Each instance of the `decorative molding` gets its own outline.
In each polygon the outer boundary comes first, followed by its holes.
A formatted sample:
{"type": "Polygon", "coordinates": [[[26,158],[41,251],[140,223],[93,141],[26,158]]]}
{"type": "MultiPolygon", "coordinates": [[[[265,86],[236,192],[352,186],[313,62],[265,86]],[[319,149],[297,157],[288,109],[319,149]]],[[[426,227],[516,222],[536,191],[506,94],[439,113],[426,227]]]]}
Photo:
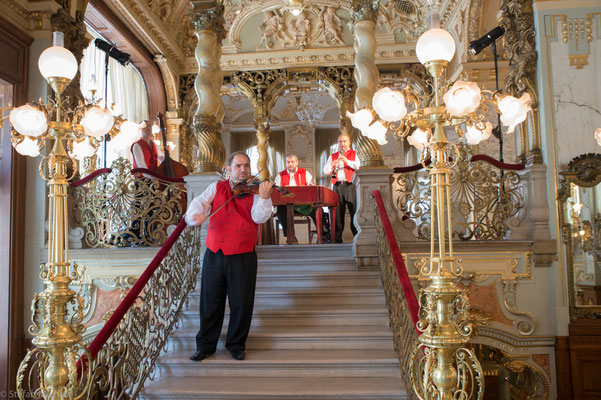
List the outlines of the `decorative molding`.
{"type": "Polygon", "coordinates": [[[179,108],[178,89],[175,82],[175,74],[171,69],[167,60],[163,55],[158,55],[153,59],[158,66],[162,76],[165,88],[166,96],[167,109],[167,113],[172,112],[177,112],[179,108]]]}
{"type": "Polygon", "coordinates": [[[197,32],[199,31],[208,30],[215,33],[219,44],[221,44],[224,38],[227,36],[227,32],[224,27],[225,21],[223,16],[224,14],[224,6],[220,3],[216,4],[215,7],[209,8],[203,8],[203,1],[199,2],[195,1],[193,10],[190,10],[189,15],[194,25],[197,32]]]}
{"type": "Polygon", "coordinates": [[[351,0],[351,16],[352,24],[354,25],[359,22],[364,21],[369,21],[376,22],[378,17],[378,11],[380,4],[380,0],[351,0]]]}

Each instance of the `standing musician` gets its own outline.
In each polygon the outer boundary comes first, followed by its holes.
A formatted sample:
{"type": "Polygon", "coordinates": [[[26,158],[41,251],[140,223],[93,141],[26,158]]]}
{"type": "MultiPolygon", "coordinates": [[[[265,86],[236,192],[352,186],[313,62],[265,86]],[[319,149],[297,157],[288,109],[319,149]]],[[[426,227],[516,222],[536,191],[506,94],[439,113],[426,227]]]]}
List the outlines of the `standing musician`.
{"type": "Polygon", "coordinates": [[[220,181],[212,184],[199,196],[193,199],[188,208],[185,218],[188,225],[200,225],[214,212],[209,221],[202,273],[200,309],[200,329],[196,337],[197,351],[189,358],[194,361],[200,361],[215,353],[224,318],[226,295],[229,301],[230,318],[225,346],[234,360],[243,360],[245,356],[245,344],[250,328],[253,310],[257,269],[257,258],[255,247],[258,236],[258,225],[268,220],[272,211],[271,195],[273,188],[273,182],[262,182],[259,187],[259,193],[241,198],[233,196],[232,188],[237,184],[248,181],[251,171],[249,156],[242,152],[235,152],[229,156],[227,169],[230,174],[229,180],[220,181]]]}
{"type": "MultiPolygon", "coordinates": [[[[313,178],[311,174],[305,169],[298,167],[298,157],[294,154],[289,154],[286,159],[287,168],[279,173],[275,180],[275,186],[301,186],[314,185],[313,178]]],[[[277,208],[276,214],[282,228],[284,236],[287,236],[287,205],[279,205],[277,208]]],[[[317,227],[317,225],[315,208],[309,205],[304,205],[302,206],[294,206],[294,210],[304,215],[309,215],[317,227]]],[[[323,225],[323,242],[329,242],[328,229],[324,219],[322,223],[323,225]]]]}
{"type": "Polygon", "coordinates": [[[344,228],[345,210],[348,207],[351,220],[351,230],[354,236],[358,233],[354,223],[354,216],[356,209],[356,188],[353,182],[355,171],[360,168],[360,160],[355,151],[351,149],[351,140],[349,135],[343,133],[338,138],[338,143],[339,151],[331,155],[328,159],[324,168],[324,174],[332,176],[331,180],[333,187],[333,191],[337,193],[339,197],[339,204],[336,215],[335,228],[335,243],[343,243],[342,236],[344,228]]]}

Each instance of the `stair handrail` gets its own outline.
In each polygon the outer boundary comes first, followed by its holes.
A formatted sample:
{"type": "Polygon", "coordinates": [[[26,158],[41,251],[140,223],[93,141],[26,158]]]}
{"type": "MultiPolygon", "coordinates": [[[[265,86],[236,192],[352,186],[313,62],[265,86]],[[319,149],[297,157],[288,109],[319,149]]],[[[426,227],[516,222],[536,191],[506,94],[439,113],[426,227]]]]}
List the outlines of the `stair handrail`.
{"type": "Polygon", "coordinates": [[[377,242],[382,282],[385,294],[390,326],[393,332],[393,343],[401,364],[401,372],[407,388],[412,386],[409,380],[411,365],[411,353],[418,343],[418,336],[422,333],[415,327],[418,320],[419,305],[397,241],[380,192],[376,189],[371,193],[375,199],[375,219],[377,234],[377,242]]]}
{"type": "Polygon", "coordinates": [[[80,378],[82,390],[78,398],[136,399],[146,380],[154,371],[156,359],[165,345],[168,337],[172,330],[177,327],[182,308],[187,302],[189,292],[195,287],[201,263],[201,227],[188,227],[183,218],[147,267],[89,345],[79,351],[79,359],[76,365],[70,366],[80,378]],[[147,298],[151,300],[152,304],[147,303],[147,298]]]}

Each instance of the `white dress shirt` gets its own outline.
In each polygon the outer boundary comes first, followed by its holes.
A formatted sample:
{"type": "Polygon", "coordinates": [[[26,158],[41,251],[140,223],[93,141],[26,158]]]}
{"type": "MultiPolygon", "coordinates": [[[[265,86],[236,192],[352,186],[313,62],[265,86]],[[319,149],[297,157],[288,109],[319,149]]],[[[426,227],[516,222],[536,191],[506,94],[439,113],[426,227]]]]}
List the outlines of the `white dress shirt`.
{"type": "MultiPolygon", "coordinates": [[[[298,186],[293,175],[297,172],[293,173],[292,174],[289,170],[288,173],[290,176],[290,181],[288,185],[289,186],[298,186]]],[[[307,185],[313,185],[313,178],[309,171],[306,171],[306,181],[307,185]]],[[[274,184],[278,186],[281,186],[281,176],[279,173],[276,177],[274,184]]]]}
{"type": "MultiPolygon", "coordinates": [[[[343,182],[347,180],[344,173],[344,168],[343,166],[344,162],[338,158],[339,166],[337,172],[337,178],[339,182],[343,182]],[[342,164],[342,167],[339,165],[342,164]]],[[[360,168],[361,162],[359,156],[355,152],[355,161],[348,160],[346,164],[351,168],[356,171],[360,168]]],[[[332,167],[332,155],[330,155],[324,167],[323,171],[326,176],[331,176],[333,170],[332,167]]]]}
{"type": "MultiPolygon", "coordinates": [[[[217,182],[210,184],[203,193],[193,199],[189,205],[185,217],[186,223],[189,225],[196,225],[194,221],[191,217],[198,214],[208,214],[211,209],[211,205],[216,194],[217,186],[217,182]]],[[[253,203],[251,211],[252,220],[257,224],[261,224],[267,221],[272,216],[272,202],[271,198],[265,199],[261,198],[257,193],[253,197],[253,203]]],[[[233,184],[230,179],[229,183],[232,188],[233,184]]],[[[218,211],[223,213],[223,210],[218,211]]]]}

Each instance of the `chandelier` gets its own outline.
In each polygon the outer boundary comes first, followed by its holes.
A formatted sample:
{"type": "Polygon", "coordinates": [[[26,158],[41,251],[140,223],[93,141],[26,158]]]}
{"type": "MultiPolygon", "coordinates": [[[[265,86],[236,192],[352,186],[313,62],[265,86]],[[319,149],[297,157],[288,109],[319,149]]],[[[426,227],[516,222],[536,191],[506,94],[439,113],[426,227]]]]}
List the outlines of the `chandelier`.
{"type": "Polygon", "coordinates": [[[411,379],[414,391],[420,399],[457,399],[482,398],[484,391],[482,367],[476,357],[466,346],[473,330],[466,290],[459,289],[454,281],[463,276],[462,262],[454,257],[451,225],[450,170],[459,158],[458,146],[448,140],[443,127],[454,127],[460,140],[464,136],[469,144],[476,144],[490,137],[492,124],[486,121],[483,113],[491,106],[499,113],[502,124],[508,126],[508,132],[512,132],[516,125],[524,121],[530,108],[530,97],[526,93],[520,99],[498,92],[481,90],[476,83],[459,81],[452,84],[445,79],[445,71],[455,52],[455,42],[450,33],[438,27],[437,17],[433,16],[434,27],[421,35],[416,46],[417,59],[424,65],[433,81],[433,94],[425,101],[409,88],[398,92],[384,87],[373,95],[372,107],[347,114],[353,126],[366,136],[385,145],[388,130],[421,150],[421,163],[429,172],[431,180],[431,209],[432,217],[430,257],[415,264],[416,268],[429,282],[427,287],[420,289],[420,309],[417,327],[422,333],[419,337],[419,344],[412,354],[411,379]]]}
{"type": "Polygon", "coordinates": [[[296,97],[297,105],[296,115],[299,121],[303,123],[308,125],[315,126],[319,125],[325,116],[326,110],[324,106],[311,100],[307,94],[305,94],[296,97]]]}
{"type": "Polygon", "coordinates": [[[72,399],[80,390],[75,364],[76,355],[82,353],[81,335],[85,329],[83,318],[83,299],[70,288],[71,281],[81,279],[81,270],[75,265],[70,263],[68,253],[68,200],[67,192],[68,182],[77,172],[75,158],[84,154],[91,155],[108,132],[118,133],[123,119],[113,116],[112,111],[93,104],[84,104],[80,102],[73,109],[63,106],[61,94],[77,73],[78,64],[74,55],[64,47],[64,37],[62,32],[54,32],[53,45],[41,54],[38,65],[41,73],[55,92],[55,99],[28,104],[12,109],[8,118],[12,126],[11,143],[19,154],[36,157],[46,145],[50,150],[42,159],[39,170],[42,178],[48,182],[49,237],[48,248],[48,263],[42,265],[41,277],[45,287],[43,292],[35,295],[32,306],[32,325],[29,331],[36,336],[31,340],[36,347],[29,351],[19,367],[17,393],[20,399],[27,396],[22,386],[26,370],[30,367],[29,379],[37,373],[38,394],[47,399],[72,399]]]}

